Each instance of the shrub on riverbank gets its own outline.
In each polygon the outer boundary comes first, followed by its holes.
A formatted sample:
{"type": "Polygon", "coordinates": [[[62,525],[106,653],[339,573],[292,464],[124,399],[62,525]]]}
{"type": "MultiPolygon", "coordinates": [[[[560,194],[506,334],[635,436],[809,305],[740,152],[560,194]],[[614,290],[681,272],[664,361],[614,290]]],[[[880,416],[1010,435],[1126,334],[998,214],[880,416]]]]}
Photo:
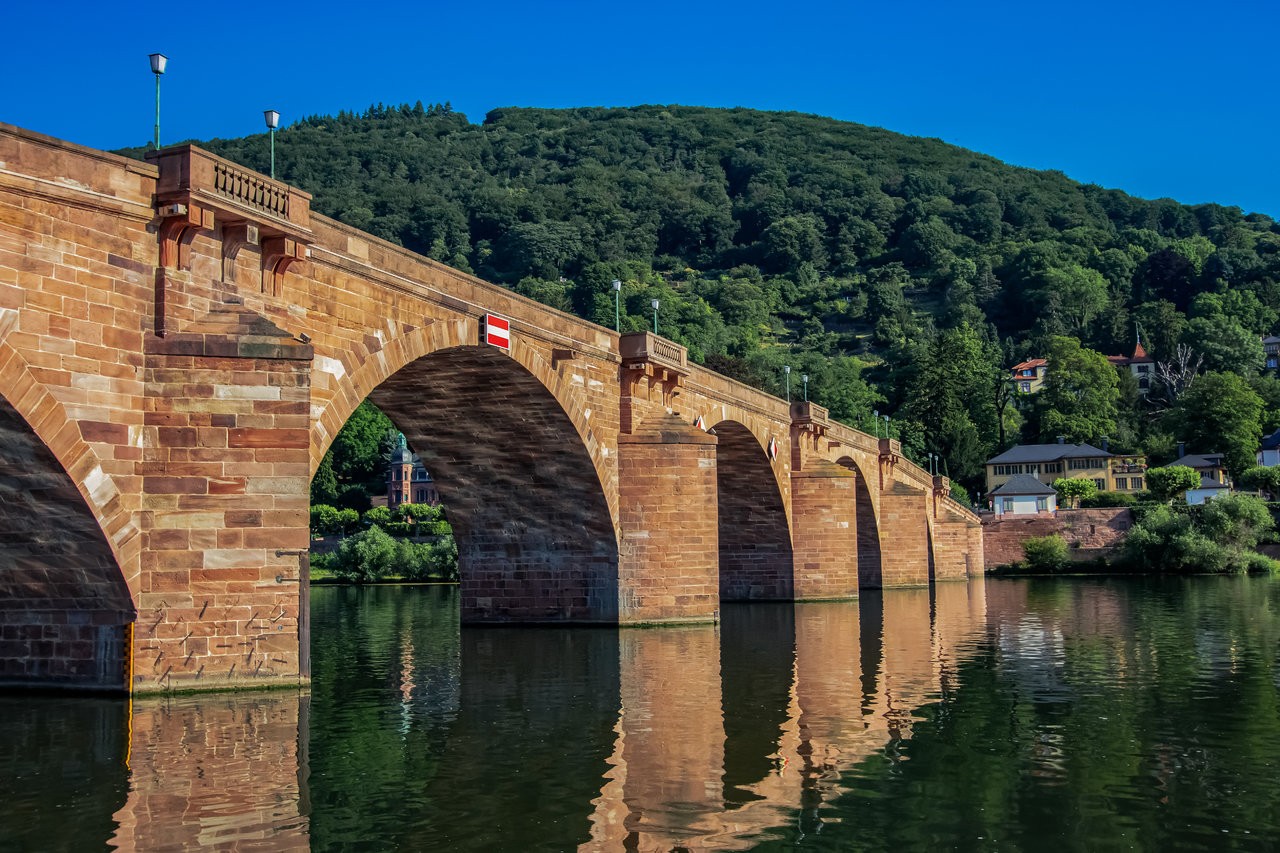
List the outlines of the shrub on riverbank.
{"type": "Polygon", "coordinates": [[[1061,535],[1053,534],[1047,536],[1030,538],[1022,543],[1026,569],[1035,572],[1054,573],[1062,570],[1069,561],[1069,553],[1067,543],[1061,535]]]}
{"type": "Polygon", "coordinates": [[[1161,505],[1145,509],[1127,537],[1120,555],[1120,566],[1129,570],[1162,573],[1280,572],[1280,564],[1256,552],[1256,545],[1271,533],[1275,525],[1267,505],[1256,497],[1236,494],[1218,498],[1201,507],[1175,508],[1161,505]]]}
{"type": "Polygon", "coordinates": [[[458,576],[456,544],[451,537],[434,542],[418,542],[394,538],[381,528],[375,526],[344,540],[337,550],[327,555],[318,555],[313,558],[313,567],[321,573],[326,573],[338,580],[355,583],[368,583],[391,579],[456,581],[458,576]]]}

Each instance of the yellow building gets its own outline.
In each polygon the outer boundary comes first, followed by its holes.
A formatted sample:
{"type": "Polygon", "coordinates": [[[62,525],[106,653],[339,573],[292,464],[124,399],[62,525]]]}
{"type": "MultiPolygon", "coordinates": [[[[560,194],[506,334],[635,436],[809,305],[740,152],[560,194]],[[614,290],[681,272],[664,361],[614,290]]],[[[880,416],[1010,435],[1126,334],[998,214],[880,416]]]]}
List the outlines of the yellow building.
{"type": "Polygon", "coordinates": [[[986,461],[986,485],[988,494],[1018,475],[1029,475],[1048,485],[1060,478],[1082,478],[1092,480],[1100,491],[1136,492],[1145,488],[1146,457],[1138,455],[1117,455],[1109,452],[1104,438],[1102,449],[1088,444],[1068,444],[1061,440],[1053,444],[1020,445],[986,461]]]}
{"type": "Polygon", "coordinates": [[[1019,363],[1012,368],[1011,381],[1016,392],[1025,393],[1034,393],[1039,391],[1043,386],[1047,372],[1047,361],[1042,358],[1035,358],[1019,363]]]}

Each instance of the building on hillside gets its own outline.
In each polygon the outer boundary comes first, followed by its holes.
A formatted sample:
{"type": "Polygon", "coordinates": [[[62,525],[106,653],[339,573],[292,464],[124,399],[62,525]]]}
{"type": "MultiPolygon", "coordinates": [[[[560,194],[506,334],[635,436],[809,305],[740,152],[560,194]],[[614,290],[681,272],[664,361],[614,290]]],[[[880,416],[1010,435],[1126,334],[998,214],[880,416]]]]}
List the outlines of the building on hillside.
{"type": "Polygon", "coordinates": [[[1231,481],[1226,466],[1224,455],[1219,453],[1199,454],[1185,454],[1185,444],[1178,443],[1179,458],[1169,465],[1174,466],[1183,466],[1191,468],[1205,478],[1227,487],[1231,486],[1231,481]]]}
{"type": "Polygon", "coordinates": [[[1022,515],[1056,512],[1057,507],[1057,495],[1055,490],[1032,475],[1022,474],[1013,476],[989,493],[990,507],[998,516],[1007,514],[1022,515]]]}
{"type": "Polygon", "coordinates": [[[1266,336],[1262,340],[1264,352],[1264,366],[1266,370],[1277,371],[1280,367],[1280,336],[1266,336]]]}
{"type": "Polygon", "coordinates": [[[1185,496],[1187,505],[1199,505],[1229,493],[1230,485],[1218,481],[1207,475],[1202,475],[1199,487],[1187,490],[1185,496]]]}
{"type": "Polygon", "coordinates": [[[1042,358],[1034,358],[1022,362],[1014,366],[1011,370],[1011,381],[1016,392],[1025,393],[1036,393],[1042,388],[1047,372],[1047,361],[1042,358]]]}
{"type": "Polygon", "coordinates": [[[1108,360],[1120,370],[1126,370],[1132,374],[1137,382],[1139,393],[1144,396],[1149,393],[1155,376],[1155,360],[1148,355],[1139,338],[1136,343],[1134,351],[1132,356],[1107,356],[1108,360]]]}
{"type": "Polygon", "coordinates": [[[1256,456],[1257,464],[1261,466],[1273,466],[1280,465],[1280,428],[1271,434],[1263,438],[1256,456]]]}
{"type": "Polygon", "coordinates": [[[417,455],[409,451],[404,435],[400,434],[390,456],[387,474],[387,506],[392,507],[407,503],[430,504],[435,505],[440,503],[439,496],[430,475],[417,455]]]}
{"type": "Polygon", "coordinates": [[[1100,491],[1136,492],[1145,488],[1146,459],[1140,455],[1119,455],[1110,453],[1105,437],[1101,448],[1086,444],[1068,444],[1061,438],[1054,444],[1018,445],[986,461],[986,487],[989,495],[1012,478],[1021,475],[1028,475],[1047,485],[1059,478],[1079,477],[1093,480],[1100,491]]]}

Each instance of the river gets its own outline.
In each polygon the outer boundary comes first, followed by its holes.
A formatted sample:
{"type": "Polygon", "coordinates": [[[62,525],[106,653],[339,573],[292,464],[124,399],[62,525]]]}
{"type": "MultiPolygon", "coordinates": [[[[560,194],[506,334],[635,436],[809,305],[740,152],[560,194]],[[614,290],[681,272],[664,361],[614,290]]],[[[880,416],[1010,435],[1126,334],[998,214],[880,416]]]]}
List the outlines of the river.
{"type": "Polygon", "coordinates": [[[537,851],[808,850],[1273,850],[1280,844],[1280,581],[1253,578],[1103,579],[991,580],[867,594],[858,602],[724,606],[720,625],[633,630],[459,627],[456,592],[450,587],[315,588],[312,595],[313,687],[309,694],[264,692],[134,700],[4,695],[0,703],[0,850],[136,849],[537,851]]]}

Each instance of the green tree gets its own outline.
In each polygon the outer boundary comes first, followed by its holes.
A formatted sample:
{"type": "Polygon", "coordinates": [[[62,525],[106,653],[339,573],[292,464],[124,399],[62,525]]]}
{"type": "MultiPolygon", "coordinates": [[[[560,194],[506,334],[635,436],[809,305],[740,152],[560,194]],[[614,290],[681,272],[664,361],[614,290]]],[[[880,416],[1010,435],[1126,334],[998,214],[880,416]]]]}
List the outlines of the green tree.
{"type": "Polygon", "coordinates": [[[1201,479],[1200,474],[1190,467],[1177,465],[1164,467],[1149,468],[1146,473],[1146,485],[1153,498],[1160,501],[1169,501],[1191,489],[1198,488],[1201,479]]]}
{"type": "Polygon", "coordinates": [[[1230,549],[1237,557],[1233,562],[1238,565],[1242,562],[1240,555],[1255,548],[1275,527],[1274,519],[1263,501],[1251,495],[1234,494],[1215,499],[1205,504],[1201,514],[1200,527],[1209,538],[1220,546],[1230,549]]]}
{"type": "Polygon", "coordinates": [[[313,504],[310,511],[310,529],[313,535],[329,535],[340,532],[340,513],[334,506],[322,504],[313,504]]]}
{"type": "Polygon", "coordinates": [[[338,482],[344,486],[355,485],[370,493],[380,493],[384,487],[386,453],[389,448],[389,438],[394,432],[394,426],[388,417],[366,399],[357,407],[339,433],[327,454],[338,482]]]}
{"type": "Polygon", "coordinates": [[[1054,481],[1053,487],[1061,499],[1066,501],[1071,508],[1078,508],[1082,501],[1094,499],[1098,492],[1097,484],[1091,479],[1083,478],[1059,478],[1054,481]]]}
{"type": "Polygon", "coordinates": [[[1048,370],[1044,387],[1034,397],[1031,413],[1035,433],[1041,442],[1052,442],[1059,434],[1071,442],[1090,442],[1115,432],[1119,393],[1116,370],[1103,355],[1082,347],[1077,339],[1055,335],[1050,340],[1047,352],[1048,370]]]}
{"type": "Polygon", "coordinates": [[[1245,470],[1238,478],[1239,484],[1246,488],[1253,489],[1267,493],[1273,500],[1280,496],[1280,466],[1254,466],[1245,470]]]}
{"type": "Polygon", "coordinates": [[[1203,452],[1212,451],[1224,453],[1229,472],[1234,476],[1253,466],[1262,434],[1261,427],[1262,401],[1243,377],[1230,373],[1210,373],[1198,378],[1182,395],[1167,417],[1172,430],[1190,446],[1203,452]]]}

